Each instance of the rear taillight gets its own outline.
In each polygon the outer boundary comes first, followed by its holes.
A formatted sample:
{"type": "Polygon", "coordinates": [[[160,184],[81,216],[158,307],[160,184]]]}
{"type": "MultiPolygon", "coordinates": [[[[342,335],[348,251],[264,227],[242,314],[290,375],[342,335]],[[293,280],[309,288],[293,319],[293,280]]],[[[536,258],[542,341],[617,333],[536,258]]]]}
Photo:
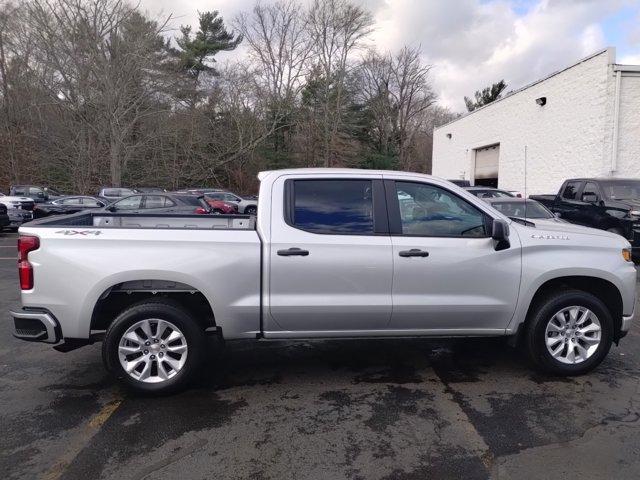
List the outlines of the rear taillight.
{"type": "Polygon", "coordinates": [[[197,207],[194,212],[196,214],[207,214],[208,212],[205,208],[201,207],[197,207]]]}
{"type": "Polygon", "coordinates": [[[34,236],[21,235],[18,240],[18,267],[20,283],[20,288],[23,290],[29,290],[33,289],[34,283],[33,267],[28,260],[28,255],[30,252],[38,249],[40,245],[39,238],[34,236]]]}

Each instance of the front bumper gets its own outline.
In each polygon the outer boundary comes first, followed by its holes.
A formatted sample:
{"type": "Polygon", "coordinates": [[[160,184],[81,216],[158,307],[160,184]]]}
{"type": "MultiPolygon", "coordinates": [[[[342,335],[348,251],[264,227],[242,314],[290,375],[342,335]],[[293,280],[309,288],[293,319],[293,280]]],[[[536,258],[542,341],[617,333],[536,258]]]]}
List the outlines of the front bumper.
{"type": "Polygon", "coordinates": [[[60,326],[56,318],[49,312],[45,310],[31,310],[23,309],[19,311],[11,311],[10,314],[13,318],[14,322],[14,330],[13,334],[16,338],[27,341],[50,343],[58,343],[62,337],[60,326]]]}

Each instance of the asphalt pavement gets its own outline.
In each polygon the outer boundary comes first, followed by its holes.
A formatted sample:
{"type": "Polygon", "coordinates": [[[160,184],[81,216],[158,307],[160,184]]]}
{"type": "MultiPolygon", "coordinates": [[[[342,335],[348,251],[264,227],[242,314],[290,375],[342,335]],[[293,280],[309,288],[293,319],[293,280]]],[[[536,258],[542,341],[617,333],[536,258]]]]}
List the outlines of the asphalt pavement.
{"type": "Polygon", "coordinates": [[[104,373],[98,344],[63,354],[46,345],[22,342],[12,338],[8,310],[19,302],[15,254],[15,235],[0,235],[0,473],[4,479],[309,479],[575,479],[640,479],[640,324],[630,333],[595,372],[578,378],[553,378],[534,372],[517,352],[498,339],[440,340],[365,340],[298,342],[229,343],[224,350],[212,351],[205,370],[191,390],[166,398],[143,398],[124,392],[104,373]]]}

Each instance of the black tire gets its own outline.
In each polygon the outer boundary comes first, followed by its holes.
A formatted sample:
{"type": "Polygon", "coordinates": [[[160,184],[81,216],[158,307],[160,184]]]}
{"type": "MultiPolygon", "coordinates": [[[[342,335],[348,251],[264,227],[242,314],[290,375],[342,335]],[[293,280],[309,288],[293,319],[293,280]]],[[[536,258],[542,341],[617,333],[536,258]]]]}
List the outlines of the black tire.
{"type": "Polygon", "coordinates": [[[219,209],[213,209],[211,214],[218,215],[225,213],[221,210],[219,209]]]}
{"type": "Polygon", "coordinates": [[[525,349],[529,358],[536,367],[548,373],[563,376],[573,376],[585,374],[599,365],[609,352],[613,337],[613,321],[610,311],[602,301],[590,293],[578,290],[565,290],[548,296],[539,301],[530,314],[525,330],[524,343],[525,349]],[[562,309],[571,306],[580,306],[588,308],[597,316],[601,327],[601,339],[596,351],[588,358],[580,363],[572,364],[563,363],[553,357],[546,347],[546,331],[547,325],[553,316],[562,309]]]}
{"type": "Polygon", "coordinates": [[[255,206],[249,206],[245,208],[245,212],[244,213],[248,215],[256,215],[257,213],[257,207],[255,206]]]}
{"type": "Polygon", "coordinates": [[[103,363],[109,372],[127,387],[138,393],[163,395],[178,392],[187,386],[202,365],[205,359],[206,339],[204,330],[192,316],[178,303],[172,300],[160,298],[142,301],[133,305],[122,312],[107,329],[102,348],[103,363]],[[166,320],[174,324],[183,333],[188,348],[186,361],[180,371],[172,377],[159,383],[145,383],[130,376],[121,365],[118,355],[119,341],[130,326],[143,319],[155,319],[166,320]]]}

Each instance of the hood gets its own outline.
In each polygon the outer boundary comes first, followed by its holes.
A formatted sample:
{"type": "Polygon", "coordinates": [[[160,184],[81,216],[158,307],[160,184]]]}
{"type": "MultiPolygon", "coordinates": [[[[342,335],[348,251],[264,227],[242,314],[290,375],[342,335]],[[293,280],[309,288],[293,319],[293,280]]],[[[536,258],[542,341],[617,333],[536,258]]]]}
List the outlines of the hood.
{"type": "Polygon", "coordinates": [[[540,233],[547,232],[555,232],[569,234],[573,233],[578,234],[592,235],[617,239],[623,238],[619,235],[604,230],[587,227],[574,224],[561,222],[551,219],[547,220],[533,219],[529,221],[534,223],[536,227],[529,227],[518,224],[517,227],[525,228],[529,232],[534,233],[535,230],[540,233]]]}

